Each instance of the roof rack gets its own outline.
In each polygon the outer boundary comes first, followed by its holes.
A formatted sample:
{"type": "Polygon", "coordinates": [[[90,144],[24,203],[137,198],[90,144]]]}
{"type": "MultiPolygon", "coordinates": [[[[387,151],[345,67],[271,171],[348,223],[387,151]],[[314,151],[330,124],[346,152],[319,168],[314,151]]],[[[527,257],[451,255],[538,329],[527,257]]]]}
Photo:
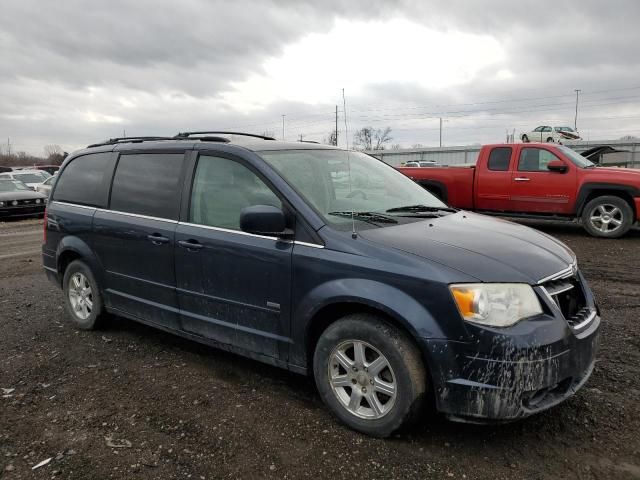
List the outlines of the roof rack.
{"type": "Polygon", "coordinates": [[[172,137],[146,136],[142,136],[138,137],[120,137],[108,139],[103,142],[89,145],[85,148],[90,148],[107,145],[112,145],[124,143],[141,143],[145,141],[166,140],[173,140],[172,137]]]}
{"type": "Polygon", "coordinates": [[[273,137],[255,134],[241,132],[227,131],[195,131],[191,132],[181,132],[176,135],[173,139],[184,139],[189,138],[194,135],[222,134],[244,136],[258,138],[265,140],[276,140],[273,137]]]}
{"type": "MultiPolygon", "coordinates": [[[[203,137],[196,137],[192,139],[195,140],[199,140],[203,142],[216,142],[225,143],[229,143],[232,141],[229,139],[224,137],[214,136],[205,136],[203,137]]],[[[189,137],[176,137],[176,139],[189,139],[189,137]]]]}

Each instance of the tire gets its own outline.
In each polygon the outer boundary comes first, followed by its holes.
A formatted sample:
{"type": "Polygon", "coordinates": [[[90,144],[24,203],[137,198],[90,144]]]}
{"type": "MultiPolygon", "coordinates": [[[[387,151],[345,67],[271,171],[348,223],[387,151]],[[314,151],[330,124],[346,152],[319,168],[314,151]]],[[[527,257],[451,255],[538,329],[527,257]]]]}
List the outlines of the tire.
{"type": "Polygon", "coordinates": [[[617,238],[622,236],[627,233],[634,223],[633,211],[630,205],[622,198],[615,196],[601,196],[593,199],[587,203],[582,212],[582,224],[586,231],[592,236],[606,238],[617,238]]]}
{"type": "Polygon", "coordinates": [[[548,137],[546,141],[548,143],[554,143],[554,139],[552,137],[548,137]]]}
{"type": "Polygon", "coordinates": [[[335,416],[350,428],[375,437],[387,437],[421,412],[427,389],[426,371],[418,348],[406,334],[378,317],[368,314],[352,314],[332,324],[323,332],[316,346],[313,365],[316,385],[323,400],[335,416]],[[361,345],[364,355],[356,354],[361,345]]]}
{"type": "Polygon", "coordinates": [[[525,133],[521,138],[523,143],[529,143],[529,139],[527,135],[525,133]]]}
{"type": "Polygon", "coordinates": [[[103,304],[100,290],[93,274],[89,267],[82,260],[75,260],[69,264],[64,273],[63,280],[63,289],[66,309],[70,316],[73,324],[78,328],[84,330],[92,330],[98,327],[103,319],[103,304]]]}

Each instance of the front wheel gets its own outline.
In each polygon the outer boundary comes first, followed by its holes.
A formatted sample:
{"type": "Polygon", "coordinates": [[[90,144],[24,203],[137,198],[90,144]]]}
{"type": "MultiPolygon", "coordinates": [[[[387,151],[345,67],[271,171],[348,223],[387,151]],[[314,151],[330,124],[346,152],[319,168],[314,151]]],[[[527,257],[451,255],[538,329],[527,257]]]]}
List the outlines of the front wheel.
{"type": "Polygon", "coordinates": [[[365,314],[355,314],[347,316],[331,325],[322,334],[315,349],[314,362],[314,374],[317,387],[324,402],[339,419],[351,428],[376,437],[387,437],[406,423],[408,419],[420,411],[426,392],[426,374],[419,350],[405,333],[376,316],[365,314]]]}
{"type": "Polygon", "coordinates": [[[548,137],[546,141],[548,143],[554,143],[554,141],[553,137],[548,137]]]}
{"type": "Polygon", "coordinates": [[[528,143],[529,141],[529,139],[527,135],[525,134],[523,135],[522,136],[522,142],[524,143],[528,143]]]}
{"type": "Polygon", "coordinates": [[[602,196],[589,201],[584,208],[582,215],[582,223],[587,232],[593,236],[608,238],[617,238],[628,232],[633,223],[633,211],[629,204],[620,197],[612,196],[602,196]]]}

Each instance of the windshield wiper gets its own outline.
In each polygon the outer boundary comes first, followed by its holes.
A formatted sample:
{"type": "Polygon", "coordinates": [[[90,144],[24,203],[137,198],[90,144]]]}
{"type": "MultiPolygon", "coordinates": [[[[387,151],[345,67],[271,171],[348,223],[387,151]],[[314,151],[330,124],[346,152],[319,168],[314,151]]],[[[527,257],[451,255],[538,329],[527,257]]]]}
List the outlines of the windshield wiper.
{"type": "Polygon", "coordinates": [[[359,211],[335,211],[333,212],[328,212],[328,215],[331,215],[345,217],[352,217],[366,222],[373,223],[388,223],[395,224],[399,222],[389,216],[379,213],[375,212],[359,211]]]}
{"type": "Polygon", "coordinates": [[[454,213],[459,210],[449,207],[436,207],[424,205],[410,205],[408,206],[397,207],[386,210],[387,213],[404,212],[416,213],[425,212],[447,212],[454,213]]]}

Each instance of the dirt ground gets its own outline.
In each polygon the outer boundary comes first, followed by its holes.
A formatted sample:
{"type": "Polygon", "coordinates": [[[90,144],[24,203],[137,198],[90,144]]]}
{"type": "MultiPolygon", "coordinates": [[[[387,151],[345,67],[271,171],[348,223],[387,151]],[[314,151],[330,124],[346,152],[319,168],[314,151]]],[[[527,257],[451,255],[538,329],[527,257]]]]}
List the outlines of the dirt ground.
{"type": "Polygon", "coordinates": [[[386,440],[368,438],[338,424],[323,406],[310,379],[209,348],[121,319],[114,319],[107,328],[96,332],[78,332],[67,322],[61,293],[45,279],[38,252],[41,239],[41,221],[0,223],[0,478],[149,479],[182,478],[202,479],[233,478],[502,479],[640,479],[640,230],[623,239],[610,241],[590,238],[574,225],[535,225],[566,242],[577,253],[580,266],[594,290],[603,314],[602,345],[595,371],[585,388],[563,405],[527,420],[500,426],[475,426],[451,423],[433,413],[406,432],[386,440]],[[33,470],[34,466],[51,457],[49,464],[33,470]]]}

